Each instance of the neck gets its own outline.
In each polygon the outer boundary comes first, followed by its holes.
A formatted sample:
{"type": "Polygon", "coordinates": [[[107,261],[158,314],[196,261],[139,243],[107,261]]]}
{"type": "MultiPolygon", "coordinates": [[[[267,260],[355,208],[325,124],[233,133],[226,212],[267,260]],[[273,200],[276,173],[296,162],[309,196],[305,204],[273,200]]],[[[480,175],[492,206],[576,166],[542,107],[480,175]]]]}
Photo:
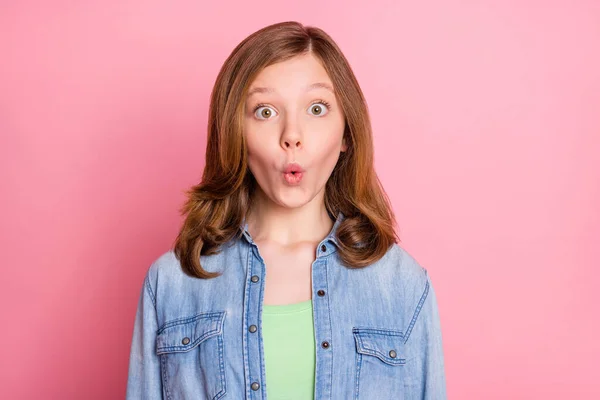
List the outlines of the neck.
{"type": "Polygon", "coordinates": [[[249,232],[255,242],[266,242],[275,243],[282,246],[291,246],[304,242],[320,242],[331,230],[334,223],[327,213],[322,196],[317,195],[312,201],[300,207],[292,208],[279,206],[257,191],[246,217],[249,232]]]}

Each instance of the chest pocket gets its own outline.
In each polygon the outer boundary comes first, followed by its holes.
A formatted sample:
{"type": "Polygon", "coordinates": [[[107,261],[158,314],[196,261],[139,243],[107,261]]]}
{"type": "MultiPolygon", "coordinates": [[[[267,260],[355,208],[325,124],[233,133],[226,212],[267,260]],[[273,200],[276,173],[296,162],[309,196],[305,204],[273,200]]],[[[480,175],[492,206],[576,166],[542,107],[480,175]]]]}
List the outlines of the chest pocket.
{"type": "Polygon", "coordinates": [[[160,358],[161,368],[161,376],[165,398],[169,400],[177,400],[191,398],[219,399],[226,394],[226,383],[224,367],[224,350],[223,329],[225,312],[209,312],[186,318],[169,321],[157,332],[156,351],[160,358]]]}
{"type": "Polygon", "coordinates": [[[356,358],[355,392],[354,399],[363,400],[373,400],[386,398],[403,399],[405,388],[404,382],[405,378],[405,366],[406,362],[404,336],[401,331],[377,328],[358,328],[354,327],[353,333],[356,349],[356,358]]]}

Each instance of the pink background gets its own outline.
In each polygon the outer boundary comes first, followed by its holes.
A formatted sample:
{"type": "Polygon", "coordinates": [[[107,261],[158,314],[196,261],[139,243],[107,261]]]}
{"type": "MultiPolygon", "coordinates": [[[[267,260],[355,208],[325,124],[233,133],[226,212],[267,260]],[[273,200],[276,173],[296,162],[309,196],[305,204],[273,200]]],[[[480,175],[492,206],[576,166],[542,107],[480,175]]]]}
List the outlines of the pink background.
{"type": "Polygon", "coordinates": [[[397,213],[403,246],[429,270],[438,294],[443,329],[449,399],[527,399],[600,398],[599,342],[600,269],[600,3],[596,1],[355,1],[307,1],[297,2],[105,1],[100,2],[26,1],[0,3],[0,74],[1,282],[0,385],[3,399],[123,399],[133,321],[142,279],[151,261],[170,247],[181,221],[178,211],[185,189],[199,180],[203,168],[208,98],[219,68],[236,44],[253,31],[274,22],[293,20],[322,27],[333,36],[349,59],[368,100],[374,127],[377,169],[397,213]]]}

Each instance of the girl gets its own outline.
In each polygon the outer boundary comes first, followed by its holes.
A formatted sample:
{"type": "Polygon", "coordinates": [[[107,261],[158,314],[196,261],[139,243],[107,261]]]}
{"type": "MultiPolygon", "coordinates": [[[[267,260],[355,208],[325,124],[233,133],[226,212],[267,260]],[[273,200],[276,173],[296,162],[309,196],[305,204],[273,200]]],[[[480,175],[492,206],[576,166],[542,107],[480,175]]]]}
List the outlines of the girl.
{"type": "Polygon", "coordinates": [[[192,188],[182,212],[186,217],[173,249],[160,256],[147,270],[138,305],[131,346],[127,392],[127,399],[327,399],[444,399],[446,395],[441,329],[435,293],[426,270],[398,244],[394,214],[374,170],[372,133],[366,102],[348,62],[330,36],[320,29],[286,21],[266,27],[245,38],[233,51],[221,68],[211,95],[205,168],[200,184],[192,188]]]}

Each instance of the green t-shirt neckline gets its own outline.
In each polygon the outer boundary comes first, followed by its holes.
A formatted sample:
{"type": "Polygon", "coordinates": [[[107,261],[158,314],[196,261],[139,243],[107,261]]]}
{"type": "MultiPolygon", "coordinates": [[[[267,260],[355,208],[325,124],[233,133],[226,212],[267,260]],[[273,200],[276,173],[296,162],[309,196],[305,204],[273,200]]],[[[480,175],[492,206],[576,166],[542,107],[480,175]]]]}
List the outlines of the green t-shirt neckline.
{"type": "Polygon", "coordinates": [[[310,309],[312,306],[312,299],[311,299],[300,302],[293,303],[287,304],[279,304],[275,305],[267,304],[263,304],[263,314],[286,314],[293,313],[310,309]]]}

